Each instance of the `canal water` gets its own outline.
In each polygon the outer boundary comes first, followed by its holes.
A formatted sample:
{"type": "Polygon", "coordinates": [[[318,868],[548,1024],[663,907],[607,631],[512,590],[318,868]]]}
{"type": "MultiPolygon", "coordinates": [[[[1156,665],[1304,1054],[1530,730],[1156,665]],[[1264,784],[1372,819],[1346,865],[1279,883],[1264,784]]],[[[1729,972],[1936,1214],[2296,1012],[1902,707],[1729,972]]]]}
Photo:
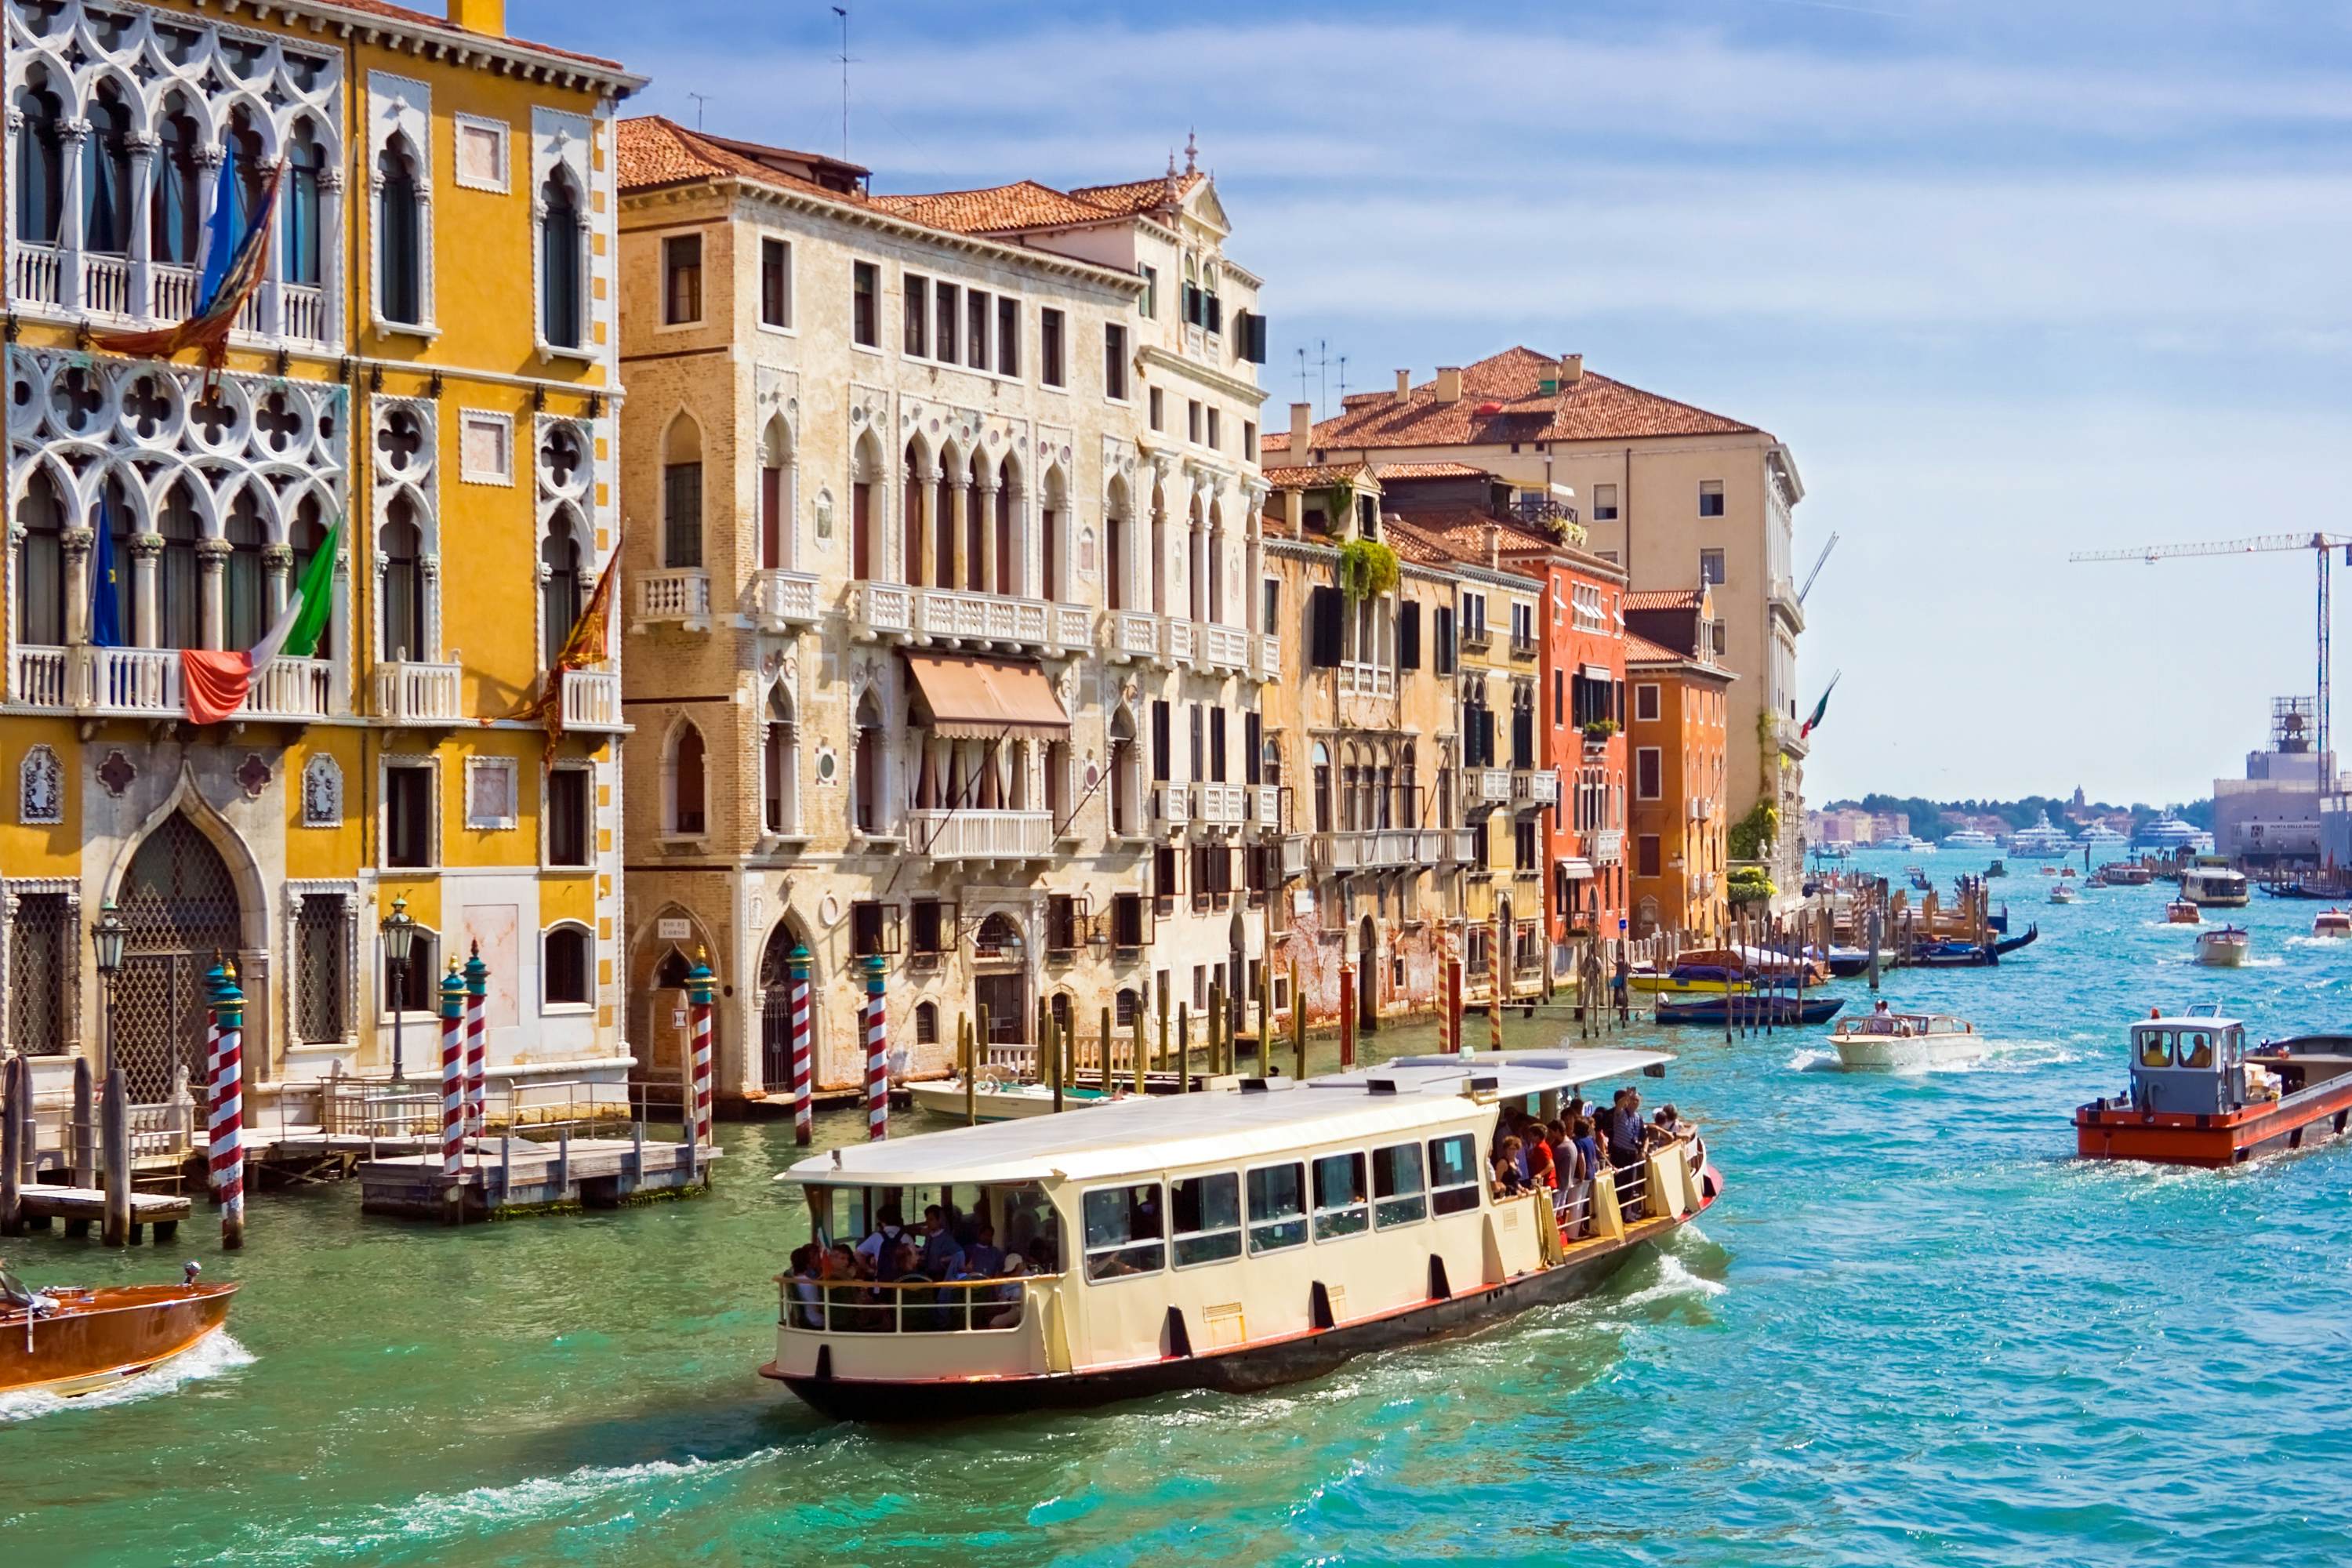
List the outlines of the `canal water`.
{"type": "MultiPolygon", "coordinates": [[[[2191,965],[2189,931],[2161,924],[2166,889],[2107,889],[2057,908],[2030,862],[1995,889],[2042,939],[1995,971],[1894,973],[1891,1000],[1972,1017],[1997,1047],[1981,1065],[1909,1078],[1839,1074],[1815,1030],[1738,1039],[1684,1033],[1662,1094],[1705,1125],[1729,1188],[1718,1205],[1664,1249],[1634,1258],[1600,1295],[1457,1342],[1366,1359],[1327,1379],[1257,1398],[1173,1395],[1099,1412],[889,1434],[824,1422],[752,1373],[773,1349],[774,1274],[798,1236],[790,1199],[766,1178],[791,1160],[790,1128],[729,1126],[718,1188],[708,1199],[583,1218],[447,1231],[360,1218],[352,1189],[257,1198],[247,1250],[226,1257],[204,1236],[169,1254],[36,1237],[7,1250],[35,1282],[163,1278],[184,1254],[245,1284],[226,1344],[180,1379],[96,1401],[0,1401],[0,1540],[16,1563],[858,1563],[919,1564],[1373,1563],[1948,1564],[2328,1563],[2352,1560],[2352,1504],[2340,1473],[2352,1427],[2352,1266],[2344,1234],[2352,1152],[2328,1148],[2225,1175],[2074,1164],[2069,1108],[2123,1084],[2122,1025],[2147,1008],[2220,1001],[2262,1034],[2352,1026],[2352,944],[2309,941],[2310,903],[2257,900],[2254,967],[2232,973],[2191,965]]],[[[1510,1043],[1550,1043],[1559,1026],[1512,1022],[1510,1043]]],[[[1427,1031],[1387,1031],[1381,1048],[1427,1048],[1427,1031]]],[[[1941,879],[1979,864],[1952,853],[1930,861],[1941,879]]],[[[863,1131],[842,1115],[820,1122],[827,1142],[863,1131]]]]}

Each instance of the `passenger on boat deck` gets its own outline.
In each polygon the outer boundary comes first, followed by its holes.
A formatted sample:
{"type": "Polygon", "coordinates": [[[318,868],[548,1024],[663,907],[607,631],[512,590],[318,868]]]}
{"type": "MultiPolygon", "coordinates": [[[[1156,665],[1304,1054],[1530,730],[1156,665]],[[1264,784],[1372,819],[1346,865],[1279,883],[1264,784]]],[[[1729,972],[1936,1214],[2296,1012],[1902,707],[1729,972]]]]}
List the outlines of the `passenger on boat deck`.
{"type": "Polygon", "coordinates": [[[1495,1157],[1495,1186],[1499,1196],[1513,1196],[1528,1192],[1529,1184],[1522,1169],[1524,1154],[1520,1140],[1515,1136],[1506,1136],[1495,1157]]]}
{"type": "Polygon", "coordinates": [[[1006,1254],[995,1247],[993,1226],[983,1217],[976,1223],[973,1241],[962,1249],[962,1277],[975,1279],[995,1279],[1003,1272],[1007,1262],[1006,1254]]]}
{"type": "Polygon", "coordinates": [[[919,1270],[933,1279],[947,1279],[962,1271],[965,1266],[965,1254],[949,1229],[945,1214],[939,1205],[926,1206],[924,1216],[925,1237],[919,1252],[919,1270]]]}
{"type": "Polygon", "coordinates": [[[1612,1107],[1605,1121],[1604,1129],[1612,1165],[1622,1167],[1638,1163],[1646,1138],[1640,1112],[1640,1097],[1638,1091],[1629,1087],[1617,1091],[1612,1107]]]}
{"type": "Polygon", "coordinates": [[[1891,1016],[1889,1003],[1884,998],[1880,998],[1875,1003],[1873,1009],[1873,1016],[1879,1017],[1891,1016]]]}
{"type": "MultiPolygon", "coordinates": [[[[1006,1310],[992,1316],[986,1326],[992,1328],[1008,1328],[1017,1326],[1020,1321],[1023,1287],[1016,1282],[1008,1282],[992,1292],[997,1300],[1009,1303],[1006,1310]]],[[[1009,1281],[1016,1281],[1035,1272],[1022,1255],[1014,1253],[1005,1258],[1001,1267],[1001,1276],[1009,1281]]]]}
{"type": "Polygon", "coordinates": [[[1574,1142],[1580,1154],[1584,1178],[1590,1181],[1605,1166],[1594,1123],[1591,1117],[1580,1115],[1571,1124],[1574,1131],[1574,1142]]]}
{"type": "Polygon", "coordinates": [[[894,1244],[906,1236],[902,1211],[895,1203],[880,1208],[877,1227],[858,1243],[856,1251],[860,1257],[872,1262],[880,1258],[886,1245],[894,1244]]]}
{"type": "Polygon", "coordinates": [[[819,1281],[823,1277],[825,1251],[817,1242],[811,1242],[794,1250],[791,1256],[789,1276],[800,1316],[806,1326],[815,1328],[823,1327],[819,1281]]]}
{"type": "Polygon", "coordinates": [[[1588,1173],[1582,1152],[1565,1121],[1554,1121],[1550,1126],[1553,1163],[1559,1183],[1572,1187],[1585,1182],[1588,1173]]]}
{"type": "Polygon", "coordinates": [[[1659,1142],[1675,1142],[1695,1135],[1696,1128],[1681,1120],[1675,1108],[1670,1101],[1658,1111],[1653,1121],[1653,1127],[1660,1136],[1659,1142]]]}
{"type": "Polygon", "coordinates": [[[1552,1152],[1547,1140],[1531,1130],[1531,1134],[1524,1142],[1525,1154],[1529,1169],[1529,1184],[1534,1186],[1550,1188],[1556,1184],[1557,1175],[1552,1152]]]}
{"type": "Polygon", "coordinates": [[[836,1240],[825,1250],[819,1260],[819,1278],[828,1280],[836,1281],[856,1279],[861,1275],[860,1261],[848,1241],[836,1240]]]}

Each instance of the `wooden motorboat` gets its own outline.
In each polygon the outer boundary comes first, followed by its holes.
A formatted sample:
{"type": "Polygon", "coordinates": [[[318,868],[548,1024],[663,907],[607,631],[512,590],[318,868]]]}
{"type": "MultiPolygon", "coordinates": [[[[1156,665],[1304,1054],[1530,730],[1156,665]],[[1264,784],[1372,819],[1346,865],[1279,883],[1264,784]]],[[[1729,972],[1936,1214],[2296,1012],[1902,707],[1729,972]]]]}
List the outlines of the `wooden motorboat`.
{"type": "MultiPolygon", "coordinates": [[[[1051,1114],[1055,1108],[1052,1086],[1039,1083],[983,1080],[976,1085],[971,1101],[977,1121],[990,1122],[1051,1114]]],[[[966,1114],[966,1093],[961,1079],[950,1079],[909,1083],[906,1089],[915,1108],[960,1121],[966,1114]]],[[[1064,1086],[1063,1110],[1075,1110],[1105,1103],[1117,1097],[1096,1087],[1064,1086]]]]}
{"type": "Polygon", "coordinates": [[[1744,993],[1682,1001],[1662,1000],[1655,1004],[1654,1019],[1660,1025],[1761,1026],[1792,1026],[1827,1022],[1844,1006],[1844,999],[1832,996],[1800,996],[1792,991],[1744,993]]]}
{"type": "Polygon", "coordinates": [[[2305,1147],[2342,1134],[2352,1119],[2352,1035],[2301,1036],[2248,1049],[2241,1022],[2215,1016],[2156,1016],[2132,1026],[2130,1086],[2127,1095],[2079,1106],[2074,1115],[2079,1157],[2221,1167],[2274,1152],[2305,1147]]]}
{"type": "Polygon", "coordinates": [[[2199,963],[2209,966],[2241,967],[2246,963],[2251,953],[2251,935],[2244,928],[2226,925],[2200,931],[2196,941],[2196,956],[2199,963]]]}
{"type": "Polygon", "coordinates": [[[2187,900],[2176,900],[2167,903],[2167,923],[2193,925],[2200,923],[2201,920],[2198,905],[2187,900]]]}
{"type": "Polygon", "coordinates": [[[1850,1069],[1900,1070],[1949,1065],[1983,1056],[1984,1041],[1969,1023],[1950,1016],[1874,1012],[1841,1020],[1830,1039],[1843,1066],[1850,1069]]]}
{"type": "Polygon", "coordinates": [[[2102,868],[2110,886],[2147,886],[2152,882],[2153,873],[2145,866],[2128,863],[2115,863],[2102,868]]]}
{"type": "Polygon", "coordinates": [[[2311,934],[2317,938],[2352,938],[2352,915],[2337,909],[2331,909],[2315,915],[2311,934]]]}
{"type": "Polygon", "coordinates": [[[2053,904],[2069,905],[2075,903],[2080,900],[2074,883],[2061,881],[2052,888],[2048,901],[2053,904]]]}
{"type": "Polygon", "coordinates": [[[37,1390],[63,1395],[84,1394],[140,1375],[187,1352],[221,1327],[237,1284],[198,1285],[193,1263],[184,1284],[30,1290],[0,1267],[0,1393],[37,1390]]]}

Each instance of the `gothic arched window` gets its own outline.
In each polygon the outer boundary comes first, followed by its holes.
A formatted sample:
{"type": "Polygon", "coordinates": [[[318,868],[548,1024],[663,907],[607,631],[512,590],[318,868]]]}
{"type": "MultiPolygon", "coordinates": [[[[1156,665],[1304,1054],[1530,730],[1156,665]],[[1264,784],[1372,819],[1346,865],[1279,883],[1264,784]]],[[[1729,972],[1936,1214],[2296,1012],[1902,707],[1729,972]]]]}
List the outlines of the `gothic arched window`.
{"type": "Polygon", "coordinates": [[[388,661],[429,661],[425,633],[425,584],[422,567],[424,535],[414,519],[412,504],[405,496],[395,498],[389,505],[381,544],[385,559],[382,593],[383,620],[379,657],[388,661]]]}
{"type": "Polygon", "coordinates": [[[557,512],[541,552],[544,581],[542,588],[543,664],[551,669],[582,610],[583,558],[572,515],[568,510],[557,512]]]}
{"type": "Polygon", "coordinates": [[[134,216],[130,161],[131,111],[111,82],[101,83],[89,106],[89,130],[85,142],[83,164],[83,249],[91,253],[128,255],[134,216]]]}
{"type": "Polygon", "coordinates": [[[59,100],[40,84],[44,79],[37,73],[33,82],[18,96],[17,106],[25,119],[17,137],[16,176],[17,239],[32,243],[54,244],[58,240],[63,196],[63,163],[62,110],[59,100]]]}
{"type": "Polygon", "coordinates": [[[582,285],[583,238],[580,223],[580,211],[568,174],[560,167],[550,174],[541,190],[543,215],[541,220],[540,278],[542,328],[546,342],[555,347],[578,348],[583,339],[582,285]]]}
{"type": "Polygon", "coordinates": [[[387,321],[407,324],[421,323],[424,314],[424,223],[416,162],[404,138],[395,136],[381,153],[377,168],[382,178],[378,235],[378,286],[382,315],[387,321]]]}

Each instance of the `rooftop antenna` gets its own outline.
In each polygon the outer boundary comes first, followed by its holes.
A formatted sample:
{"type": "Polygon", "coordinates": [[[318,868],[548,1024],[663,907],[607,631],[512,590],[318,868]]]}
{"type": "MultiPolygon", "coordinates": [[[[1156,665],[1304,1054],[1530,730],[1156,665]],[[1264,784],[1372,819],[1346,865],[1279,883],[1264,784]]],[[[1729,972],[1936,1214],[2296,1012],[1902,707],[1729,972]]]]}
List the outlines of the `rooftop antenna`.
{"type": "Polygon", "coordinates": [[[700,92],[689,91],[687,95],[697,103],[697,129],[699,132],[703,128],[704,106],[711,96],[700,92]]]}
{"type": "Polygon", "coordinates": [[[1318,413],[1323,416],[1328,416],[1328,386],[1330,358],[1328,350],[1328,341],[1318,339],[1318,358],[1317,363],[1319,374],[1318,389],[1318,413]]]}
{"type": "Polygon", "coordinates": [[[846,5],[831,6],[834,12],[840,20],[841,49],[838,58],[841,68],[842,121],[841,142],[841,157],[845,163],[849,159],[849,141],[850,66],[852,59],[849,51],[850,10],[846,5]]]}
{"type": "Polygon", "coordinates": [[[1344,407],[1347,392],[1346,369],[1348,356],[1343,353],[1338,357],[1337,363],[1339,371],[1339,389],[1342,406],[1344,407]]]}
{"type": "MultiPolygon", "coordinates": [[[[1305,348],[1301,346],[1296,350],[1298,360],[1298,374],[1300,382],[1299,401],[1304,402],[1307,400],[1308,389],[1308,366],[1305,348]]],[[[1173,160],[1171,155],[1171,168],[1173,160]]]]}

